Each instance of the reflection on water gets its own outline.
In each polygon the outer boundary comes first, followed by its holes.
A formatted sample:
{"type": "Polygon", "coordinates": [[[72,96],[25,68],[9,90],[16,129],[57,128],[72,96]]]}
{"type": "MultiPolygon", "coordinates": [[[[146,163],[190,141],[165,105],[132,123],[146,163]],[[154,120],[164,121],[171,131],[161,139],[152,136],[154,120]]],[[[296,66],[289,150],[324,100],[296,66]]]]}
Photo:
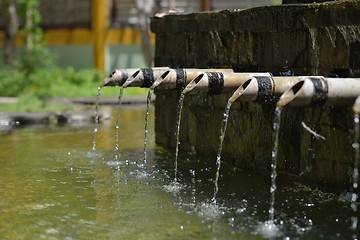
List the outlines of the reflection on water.
{"type": "MultiPolygon", "coordinates": [[[[232,168],[224,162],[219,180],[219,190],[216,204],[209,203],[212,196],[216,164],[198,156],[181,153],[179,157],[178,174],[178,191],[167,191],[166,187],[173,183],[174,175],[173,162],[174,156],[173,151],[167,151],[154,145],[154,113],[151,109],[149,120],[147,168],[138,167],[143,163],[143,131],[145,111],[144,107],[130,108],[122,108],[119,131],[119,159],[114,158],[114,129],[117,111],[113,111],[113,123],[99,126],[97,134],[96,154],[91,149],[94,126],[75,128],[68,127],[39,129],[31,128],[18,129],[7,135],[0,135],[0,239],[211,239],[242,239],[261,238],[257,231],[259,224],[268,218],[268,177],[251,175],[232,168]]],[[[312,191],[287,179],[279,178],[276,204],[276,225],[280,228],[282,234],[281,239],[320,239],[347,239],[351,238],[350,223],[351,210],[346,202],[341,201],[336,197],[316,191],[312,191]]]]}

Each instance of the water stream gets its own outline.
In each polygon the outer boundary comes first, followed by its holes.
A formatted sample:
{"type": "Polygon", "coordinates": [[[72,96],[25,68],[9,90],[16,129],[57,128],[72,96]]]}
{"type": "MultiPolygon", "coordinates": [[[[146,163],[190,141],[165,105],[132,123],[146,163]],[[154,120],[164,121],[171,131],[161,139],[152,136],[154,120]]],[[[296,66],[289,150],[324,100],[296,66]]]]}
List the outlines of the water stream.
{"type": "Polygon", "coordinates": [[[267,238],[273,238],[278,236],[281,234],[279,229],[276,225],[274,221],[275,211],[274,204],[275,206],[275,193],[277,188],[276,184],[277,172],[276,167],[277,169],[277,156],[278,152],[279,134],[281,119],[282,106],[277,106],[275,110],[274,118],[273,123],[273,133],[272,131],[273,146],[271,158],[271,173],[270,196],[270,206],[268,211],[269,215],[268,220],[264,224],[260,225],[260,231],[263,236],[267,238]]]}
{"type": "Polygon", "coordinates": [[[119,158],[119,128],[120,118],[121,106],[121,102],[123,94],[123,89],[125,89],[121,86],[120,85],[118,100],[117,113],[115,129],[115,159],[118,160],[119,158]]]}
{"type": "Polygon", "coordinates": [[[144,137],[144,157],[143,161],[144,167],[146,167],[147,159],[147,148],[148,136],[147,138],[148,130],[149,112],[151,99],[153,90],[151,87],[148,92],[147,99],[147,103],[145,117],[144,137]]]}
{"type": "Polygon", "coordinates": [[[358,232],[358,216],[357,205],[358,193],[357,195],[359,180],[359,172],[358,168],[360,156],[359,135],[360,128],[359,125],[359,114],[355,112],[354,117],[354,127],[355,137],[353,147],[355,151],[355,157],[353,165],[352,180],[352,185],[351,204],[351,208],[353,212],[353,216],[351,218],[351,228],[353,232],[352,239],[358,239],[357,230],[358,232]]]}
{"type": "Polygon", "coordinates": [[[223,119],[221,125],[219,139],[219,146],[217,154],[216,163],[217,167],[216,171],[215,180],[214,194],[212,199],[211,201],[215,203],[216,203],[216,197],[219,189],[218,184],[219,177],[220,173],[221,163],[221,156],[223,144],[223,141],[225,136],[227,125],[229,114],[231,108],[232,102],[230,101],[228,101],[226,106],[225,111],[223,115],[223,119]]]}
{"type": "Polygon", "coordinates": [[[175,146],[176,144],[175,151],[175,157],[174,168],[175,166],[174,173],[174,182],[176,183],[178,179],[177,180],[178,164],[178,154],[180,142],[179,139],[180,128],[181,118],[181,114],[183,106],[184,98],[185,98],[185,94],[181,93],[178,104],[177,111],[177,117],[175,135],[175,140],[176,138],[175,146]]]}
{"type": "Polygon", "coordinates": [[[93,142],[92,150],[95,151],[96,151],[96,134],[98,130],[99,120],[99,113],[98,111],[99,103],[101,95],[101,91],[102,87],[99,86],[97,89],[96,101],[95,110],[95,126],[93,132],[93,142]]]}

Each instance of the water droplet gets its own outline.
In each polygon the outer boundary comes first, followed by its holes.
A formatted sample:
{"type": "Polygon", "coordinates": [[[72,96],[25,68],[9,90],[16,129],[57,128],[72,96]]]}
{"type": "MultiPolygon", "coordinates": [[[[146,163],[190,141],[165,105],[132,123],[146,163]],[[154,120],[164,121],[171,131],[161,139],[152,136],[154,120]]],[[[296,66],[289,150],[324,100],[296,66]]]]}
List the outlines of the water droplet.
{"type": "Polygon", "coordinates": [[[238,208],[235,213],[238,214],[240,214],[246,211],[246,208],[238,208]]]}

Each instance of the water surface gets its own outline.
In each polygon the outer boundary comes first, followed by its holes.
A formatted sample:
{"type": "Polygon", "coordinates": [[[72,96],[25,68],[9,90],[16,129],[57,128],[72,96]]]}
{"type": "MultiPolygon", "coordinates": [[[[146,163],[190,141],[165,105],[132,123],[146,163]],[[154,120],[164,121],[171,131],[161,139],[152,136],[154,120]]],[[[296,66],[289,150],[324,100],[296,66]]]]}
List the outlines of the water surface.
{"type": "MultiPolygon", "coordinates": [[[[170,187],[174,177],[174,151],[161,148],[154,143],[154,111],[150,109],[149,122],[147,164],[146,168],[142,167],[143,161],[143,148],[145,107],[125,108],[121,109],[118,145],[119,149],[119,159],[114,158],[116,108],[113,112],[111,123],[99,125],[96,137],[96,152],[92,151],[93,130],[95,126],[77,126],[17,128],[9,134],[0,135],[0,239],[260,239],[259,226],[268,219],[270,175],[261,176],[243,172],[230,166],[227,159],[223,159],[223,164],[220,172],[216,204],[211,204],[216,168],[215,158],[205,158],[179,152],[177,181],[182,187],[174,190],[170,187]]],[[[351,235],[350,229],[352,212],[347,201],[338,200],[338,197],[309,189],[290,180],[278,177],[274,221],[281,231],[280,239],[349,239],[351,235]]]]}

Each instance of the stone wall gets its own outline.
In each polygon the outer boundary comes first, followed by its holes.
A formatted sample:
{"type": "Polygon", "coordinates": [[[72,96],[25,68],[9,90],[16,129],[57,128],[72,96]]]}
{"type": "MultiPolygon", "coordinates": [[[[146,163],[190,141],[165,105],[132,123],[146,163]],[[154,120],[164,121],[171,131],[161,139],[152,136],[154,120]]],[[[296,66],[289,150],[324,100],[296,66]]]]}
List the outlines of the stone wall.
{"type": "MultiPolygon", "coordinates": [[[[239,11],[230,11],[199,13],[184,15],[170,15],[152,20],[152,30],[156,35],[156,44],[155,65],[160,66],[200,68],[232,68],[237,71],[269,71],[276,75],[316,75],[350,77],[360,77],[360,1],[340,1],[340,2],[305,5],[272,6],[255,8],[239,11]]],[[[352,113],[350,108],[317,107],[284,109],[280,131],[279,170],[296,176],[300,179],[336,191],[341,191],[349,186],[351,163],[354,155],[351,146],[353,139],[352,113]],[[317,140],[302,127],[302,122],[326,137],[326,140],[317,140]]],[[[245,169],[262,172],[270,168],[272,141],[271,137],[274,103],[235,103],[232,107],[223,149],[223,159],[245,169]]],[[[210,156],[211,164],[215,161],[219,140],[220,126],[228,95],[211,96],[199,95],[185,97],[180,136],[180,149],[210,156]]],[[[158,144],[171,148],[175,146],[174,136],[177,104],[179,97],[179,91],[156,91],[156,140],[158,144]]]]}

